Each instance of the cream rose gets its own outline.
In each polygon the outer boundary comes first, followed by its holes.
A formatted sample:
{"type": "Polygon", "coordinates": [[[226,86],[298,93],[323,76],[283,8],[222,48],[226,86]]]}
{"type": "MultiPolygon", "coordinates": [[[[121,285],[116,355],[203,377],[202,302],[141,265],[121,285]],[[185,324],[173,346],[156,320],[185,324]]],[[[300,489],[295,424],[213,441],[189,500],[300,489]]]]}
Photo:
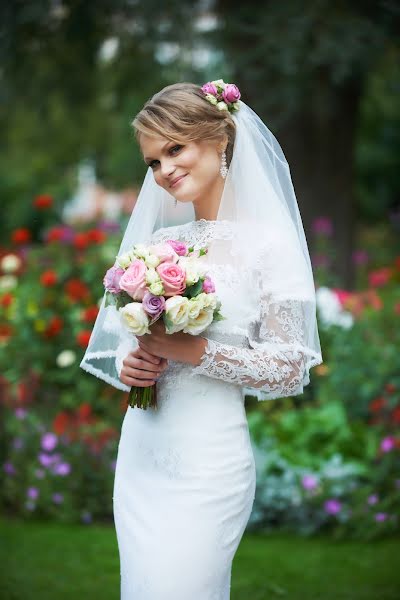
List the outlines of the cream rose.
{"type": "Polygon", "coordinates": [[[159,276],[155,268],[148,268],[146,275],[146,283],[148,284],[152,284],[161,281],[159,276]]]}
{"type": "Polygon", "coordinates": [[[144,259],[145,263],[148,268],[153,268],[157,267],[160,263],[160,259],[154,254],[148,254],[144,259]]]}
{"type": "Polygon", "coordinates": [[[167,299],[165,305],[165,313],[167,328],[167,333],[175,333],[180,331],[189,323],[189,301],[187,297],[179,296],[174,296],[167,299]]]}
{"type": "Polygon", "coordinates": [[[213,311],[208,309],[202,309],[196,319],[190,319],[188,323],[183,330],[184,333],[188,333],[192,335],[198,335],[203,331],[210,325],[213,320],[213,311]]]}
{"type": "Polygon", "coordinates": [[[116,261],[117,265],[121,268],[126,269],[130,266],[135,257],[132,251],[130,251],[116,257],[116,261]]]}
{"type": "Polygon", "coordinates": [[[193,298],[189,299],[189,319],[192,320],[197,318],[200,312],[204,307],[204,302],[200,295],[193,298]]]}
{"type": "Polygon", "coordinates": [[[197,258],[189,257],[181,257],[178,264],[185,270],[186,276],[186,285],[189,286],[194,284],[198,282],[199,278],[204,272],[205,266],[201,264],[197,258]]]}
{"type": "Polygon", "coordinates": [[[154,295],[159,296],[164,295],[164,290],[165,292],[163,285],[161,281],[156,281],[149,286],[149,291],[154,295]]]}
{"type": "Polygon", "coordinates": [[[143,258],[143,259],[147,257],[149,253],[149,251],[146,245],[144,244],[139,243],[139,244],[134,245],[132,253],[133,253],[135,257],[139,258],[143,258]]]}
{"type": "Polygon", "coordinates": [[[120,314],[122,322],[127,328],[130,332],[136,335],[140,336],[146,334],[151,333],[149,327],[149,319],[143,308],[141,303],[137,302],[133,302],[127,304],[119,309],[120,314]]]}

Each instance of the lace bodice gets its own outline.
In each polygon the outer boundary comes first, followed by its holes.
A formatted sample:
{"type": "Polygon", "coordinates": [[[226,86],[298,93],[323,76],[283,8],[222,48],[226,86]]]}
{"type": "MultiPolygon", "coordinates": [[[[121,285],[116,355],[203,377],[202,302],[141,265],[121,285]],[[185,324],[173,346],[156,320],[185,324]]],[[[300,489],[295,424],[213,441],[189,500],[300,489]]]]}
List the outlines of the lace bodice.
{"type": "MultiPolygon", "coordinates": [[[[266,274],[260,271],[258,279],[254,281],[254,274],[236,267],[235,261],[218,264],[208,262],[208,272],[215,282],[216,292],[222,303],[221,310],[226,320],[214,322],[200,335],[208,341],[198,365],[190,368],[193,375],[202,375],[239,385],[248,393],[256,396],[260,400],[270,399],[302,393],[304,385],[309,384],[309,368],[321,362],[320,357],[309,355],[303,329],[305,311],[315,309],[306,303],[289,298],[276,299],[268,291],[268,284],[265,280],[266,274]],[[249,290],[255,292],[249,295],[249,290]]],[[[150,243],[160,243],[172,239],[180,240],[193,246],[197,249],[208,244],[212,240],[228,244],[234,234],[233,222],[227,221],[209,221],[202,219],[185,224],[158,229],[152,236],[150,243]]],[[[119,374],[122,367],[123,354],[127,349],[126,340],[124,350],[118,352],[117,367],[119,374]]]]}

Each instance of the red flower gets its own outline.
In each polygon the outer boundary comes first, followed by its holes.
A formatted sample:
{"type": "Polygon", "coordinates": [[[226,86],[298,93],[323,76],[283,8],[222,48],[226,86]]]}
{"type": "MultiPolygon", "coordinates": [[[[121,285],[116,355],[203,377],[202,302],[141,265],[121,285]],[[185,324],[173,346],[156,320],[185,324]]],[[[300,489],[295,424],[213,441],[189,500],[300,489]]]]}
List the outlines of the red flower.
{"type": "Polygon", "coordinates": [[[96,229],[92,229],[87,232],[87,237],[89,241],[98,244],[102,243],[106,238],[106,233],[101,230],[96,229]]]}
{"type": "Polygon", "coordinates": [[[57,274],[56,272],[52,270],[47,270],[49,271],[44,271],[40,277],[40,281],[42,285],[46,287],[50,287],[56,284],[57,282],[57,274]]]}
{"type": "Polygon", "coordinates": [[[78,418],[80,421],[89,422],[90,418],[92,415],[92,409],[90,404],[86,402],[81,404],[76,411],[77,413],[78,418]]]}
{"type": "Polygon", "coordinates": [[[78,279],[71,279],[67,281],[64,287],[66,293],[71,301],[76,302],[82,300],[84,300],[88,298],[90,294],[89,290],[85,283],[78,279]]]}
{"type": "Polygon", "coordinates": [[[11,336],[13,332],[12,326],[7,323],[0,323],[0,341],[4,341],[6,342],[11,336]]]}
{"type": "Polygon", "coordinates": [[[10,293],[5,293],[0,299],[0,305],[6,308],[11,305],[14,299],[13,295],[10,293]]]}
{"type": "Polygon", "coordinates": [[[395,385],[391,383],[387,383],[385,386],[385,390],[390,394],[394,393],[396,390],[397,389],[395,385]]]}
{"type": "Polygon", "coordinates": [[[53,226],[47,233],[46,237],[46,241],[49,243],[63,239],[64,232],[64,228],[61,226],[53,226]]]}
{"type": "Polygon", "coordinates": [[[74,246],[78,249],[82,250],[86,248],[89,245],[90,241],[87,234],[82,232],[78,233],[76,233],[74,238],[73,241],[74,246]]]}
{"type": "Polygon", "coordinates": [[[99,312],[99,308],[97,305],[93,305],[86,308],[82,313],[81,318],[84,322],[91,323],[95,322],[96,319],[99,312]]]}
{"type": "Polygon", "coordinates": [[[34,203],[35,208],[41,209],[45,209],[50,207],[53,203],[53,199],[50,195],[46,194],[41,194],[43,195],[38,195],[34,200],[33,205],[34,203]]]}
{"type": "Polygon", "coordinates": [[[383,397],[379,397],[369,403],[369,409],[373,412],[378,412],[382,410],[386,405],[387,403],[385,398],[383,397]]]}
{"type": "Polygon", "coordinates": [[[64,434],[69,425],[71,420],[70,416],[67,412],[63,411],[58,413],[57,414],[53,421],[53,430],[57,435],[61,435],[64,434]]]}
{"type": "Polygon", "coordinates": [[[396,406],[398,407],[395,407],[391,414],[391,420],[396,424],[400,424],[400,406],[396,406]]]}
{"type": "Polygon", "coordinates": [[[368,274],[369,284],[372,287],[381,287],[387,284],[392,274],[392,269],[388,267],[383,268],[379,269],[372,272],[368,274]]]}
{"type": "Polygon", "coordinates": [[[46,329],[44,332],[45,337],[49,337],[47,338],[53,337],[59,334],[63,327],[63,321],[60,317],[56,316],[53,316],[50,320],[46,329]]]}
{"type": "Polygon", "coordinates": [[[77,335],[76,339],[78,344],[82,347],[85,348],[88,346],[91,334],[91,331],[87,330],[81,330],[77,335]]]}
{"type": "Polygon", "coordinates": [[[18,228],[13,231],[11,238],[14,243],[19,244],[23,244],[29,242],[31,239],[31,232],[26,228],[18,228]]]}

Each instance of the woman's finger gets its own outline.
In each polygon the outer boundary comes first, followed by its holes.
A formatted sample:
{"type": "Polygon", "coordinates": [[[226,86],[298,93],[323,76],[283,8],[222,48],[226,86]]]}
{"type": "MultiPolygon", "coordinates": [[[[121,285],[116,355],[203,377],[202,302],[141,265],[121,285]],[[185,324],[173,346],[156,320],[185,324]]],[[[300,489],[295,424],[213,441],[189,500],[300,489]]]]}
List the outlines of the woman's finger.
{"type": "Polygon", "coordinates": [[[160,361],[160,357],[158,357],[148,352],[143,348],[139,346],[137,350],[137,354],[138,354],[142,357],[155,364],[159,364],[160,361]]]}

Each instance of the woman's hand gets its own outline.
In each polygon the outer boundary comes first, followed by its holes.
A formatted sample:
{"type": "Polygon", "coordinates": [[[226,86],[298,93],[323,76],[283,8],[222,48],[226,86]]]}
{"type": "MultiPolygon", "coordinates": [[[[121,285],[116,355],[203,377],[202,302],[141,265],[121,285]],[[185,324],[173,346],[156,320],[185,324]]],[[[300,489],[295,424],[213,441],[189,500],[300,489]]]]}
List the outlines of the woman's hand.
{"type": "Polygon", "coordinates": [[[139,347],[127,355],[123,361],[123,366],[121,370],[120,379],[125,385],[129,386],[148,387],[155,384],[155,380],[165,369],[169,365],[166,359],[150,353],[139,347]]]}
{"type": "Polygon", "coordinates": [[[199,336],[194,336],[190,334],[179,332],[172,334],[167,334],[165,330],[165,325],[161,317],[150,328],[152,334],[145,334],[141,336],[137,336],[139,347],[154,355],[167,359],[179,362],[186,362],[195,365],[199,364],[201,355],[203,354],[206,343],[206,339],[199,336]]]}

